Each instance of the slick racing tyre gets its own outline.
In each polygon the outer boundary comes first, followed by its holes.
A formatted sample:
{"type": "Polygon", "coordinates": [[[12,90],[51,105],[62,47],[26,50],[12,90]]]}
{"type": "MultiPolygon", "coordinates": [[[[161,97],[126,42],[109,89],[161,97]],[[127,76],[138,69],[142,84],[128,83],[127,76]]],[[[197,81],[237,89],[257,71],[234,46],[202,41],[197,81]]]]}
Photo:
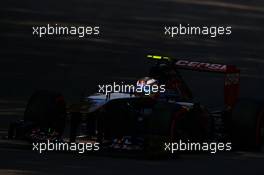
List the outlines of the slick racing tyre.
{"type": "Polygon", "coordinates": [[[58,93],[47,91],[36,91],[31,97],[28,102],[24,115],[24,121],[27,122],[31,122],[35,124],[37,126],[41,128],[51,128],[56,130],[57,132],[62,133],[64,129],[66,114],[66,107],[64,99],[62,95],[58,93]]]}
{"type": "Polygon", "coordinates": [[[235,149],[248,150],[252,150],[257,151],[261,149],[262,149],[263,144],[264,140],[264,104],[261,102],[256,100],[242,99],[243,100],[239,100],[234,109],[232,113],[232,122],[231,137],[233,145],[235,149]]]}

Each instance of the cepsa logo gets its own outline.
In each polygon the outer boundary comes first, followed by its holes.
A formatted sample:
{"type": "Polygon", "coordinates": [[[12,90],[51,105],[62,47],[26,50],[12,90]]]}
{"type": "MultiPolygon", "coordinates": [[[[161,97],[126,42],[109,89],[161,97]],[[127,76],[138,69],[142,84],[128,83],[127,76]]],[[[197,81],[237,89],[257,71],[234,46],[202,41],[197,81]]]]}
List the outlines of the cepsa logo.
{"type": "Polygon", "coordinates": [[[185,60],[180,60],[175,63],[176,65],[177,66],[189,69],[194,69],[201,70],[212,71],[225,72],[227,68],[227,66],[226,65],[218,64],[205,63],[199,62],[192,62],[185,60]]]}

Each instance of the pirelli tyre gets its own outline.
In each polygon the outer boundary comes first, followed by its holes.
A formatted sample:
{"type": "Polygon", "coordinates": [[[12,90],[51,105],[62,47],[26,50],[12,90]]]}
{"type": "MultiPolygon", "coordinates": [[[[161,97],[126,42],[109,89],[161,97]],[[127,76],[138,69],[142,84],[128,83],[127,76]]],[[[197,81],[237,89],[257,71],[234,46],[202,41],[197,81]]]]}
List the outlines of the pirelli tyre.
{"type": "Polygon", "coordinates": [[[42,128],[51,128],[56,130],[57,132],[62,133],[64,129],[66,114],[66,107],[64,99],[62,95],[58,93],[54,92],[46,91],[36,91],[30,98],[27,105],[26,109],[24,113],[24,121],[27,122],[31,122],[38,126],[42,128]]]}
{"type": "Polygon", "coordinates": [[[234,109],[232,113],[231,122],[232,120],[231,131],[231,139],[233,144],[233,148],[237,149],[244,150],[258,151],[262,149],[263,151],[264,135],[264,103],[260,101],[247,99],[242,99],[240,100],[239,100],[234,109]]]}

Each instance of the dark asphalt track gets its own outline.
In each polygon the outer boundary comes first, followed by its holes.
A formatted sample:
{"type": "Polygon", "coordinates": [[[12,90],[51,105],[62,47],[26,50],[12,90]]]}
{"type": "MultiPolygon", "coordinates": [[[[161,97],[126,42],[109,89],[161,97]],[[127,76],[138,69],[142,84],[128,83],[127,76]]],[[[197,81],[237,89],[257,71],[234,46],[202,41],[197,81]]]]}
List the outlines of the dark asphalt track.
{"type": "Polygon", "coordinates": [[[233,175],[237,174],[242,175],[263,175],[263,161],[264,155],[246,154],[240,154],[216,155],[218,156],[210,155],[187,155],[174,160],[141,160],[122,158],[118,158],[104,157],[56,153],[50,153],[42,155],[31,151],[12,149],[1,149],[0,152],[1,156],[0,165],[0,175],[12,175],[16,174],[25,175],[35,175],[50,174],[54,175],[77,174],[91,174],[102,175],[107,174],[120,175],[151,174],[155,175],[162,174],[182,174],[187,175],[200,174],[229,175],[233,175]]]}
{"type": "MultiPolygon", "coordinates": [[[[90,93],[96,90],[96,85],[117,80],[133,81],[146,74],[149,63],[143,56],[150,53],[182,58],[197,61],[205,61],[236,65],[242,69],[241,90],[241,97],[263,98],[264,80],[264,44],[264,2],[260,0],[245,1],[241,0],[142,0],[128,1],[116,0],[112,1],[94,0],[64,0],[28,1],[8,0],[0,3],[0,39],[1,43],[0,56],[0,132],[5,132],[8,122],[22,116],[26,101],[31,93],[38,89],[50,89],[62,92],[69,102],[76,101],[84,92],[90,93]],[[101,34],[99,38],[94,37],[81,39],[76,38],[56,37],[37,38],[32,35],[32,26],[46,25],[47,23],[69,25],[97,25],[101,27],[101,34]],[[195,25],[228,25],[233,27],[233,35],[216,38],[187,36],[170,39],[163,35],[165,25],[176,25],[180,23],[195,25]]],[[[264,174],[263,161],[263,155],[245,156],[230,155],[208,156],[191,156],[171,161],[151,161],[128,159],[117,159],[102,157],[93,157],[78,155],[52,153],[51,155],[40,156],[30,151],[1,148],[0,144],[0,174],[72,174],[81,172],[93,174],[171,174],[175,172],[182,174],[255,174],[264,174]]],[[[204,103],[210,106],[221,105],[221,93],[222,81],[221,77],[211,75],[185,72],[186,79],[197,97],[204,103]]]]}

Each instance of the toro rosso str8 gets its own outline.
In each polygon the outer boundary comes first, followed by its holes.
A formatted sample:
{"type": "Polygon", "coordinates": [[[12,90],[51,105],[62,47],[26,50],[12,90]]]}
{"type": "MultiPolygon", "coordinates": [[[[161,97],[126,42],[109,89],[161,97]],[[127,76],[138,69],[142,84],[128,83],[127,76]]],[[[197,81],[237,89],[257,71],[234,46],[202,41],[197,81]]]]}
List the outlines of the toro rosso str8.
{"type": "Polygon", "coordinates": [[[137,82],[143,85],[152,84],[165,85],[166,89],[165,93],[157,93],[148,95],[125,93],[94,94],[86,97],[82,97],[79,103],[66,106],[65,102],[61,94],[47,91],[39,91],[33,94],[29,101],[24,114],[24,120],[10,124],[9,139],[19,138],[22,139],[28,139],[32,141],[49,139],[52,140],[69,138],[70,143],[78,140],[80,135],[85,136],[86,139],[98,141],[104,148],[123,149],[156,150],[162,150],[163,143],[167,141],[172,141],[187,140],[191,142],[217,141],[232,142],[233,148],[242,149],[260,149],[262,144],[264,127],[263,120],[264,112],[262,103],[258,101],[238,98],[239,94],[240,70],[235,66],[174,59],[167,57],[152,55],[147,55],[149,59],[156,61],[156,63],[150,70],[148,75],[137,82]],[[224,74],[224,101],[225,105],[220,111],[209,111],[205,106],[193,101],[193,96],[190,90],[180,74],[179,69],[224,74]]]}

